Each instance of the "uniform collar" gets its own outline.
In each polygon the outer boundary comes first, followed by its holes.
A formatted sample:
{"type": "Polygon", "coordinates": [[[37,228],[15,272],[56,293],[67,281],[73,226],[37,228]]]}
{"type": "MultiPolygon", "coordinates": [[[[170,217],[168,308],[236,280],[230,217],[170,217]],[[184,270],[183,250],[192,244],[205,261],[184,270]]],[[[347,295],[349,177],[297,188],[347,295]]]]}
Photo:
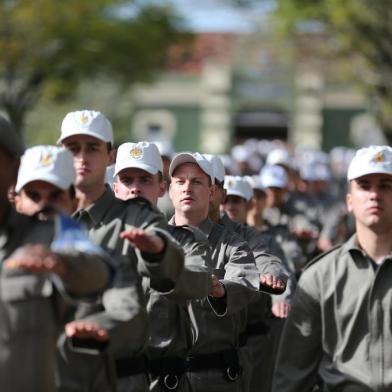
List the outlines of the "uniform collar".
{"type": "Polygon", "coordinates": [[[87,207],[79,210],[75,212],[74,217],[77,218],[81,218],[86,215],[90,218],[94,225],[96,225],[102,222],[103,218],[106,213],[111,207],[116,199],[113,192],[110,188],[106,186],[104,193],[93,203],[87,207]]]}
{"type": "MultiPolygon", "coordinates": [[[[208,237],[211,232],[214,225],[214,224],[211,219],[207,217],[199,226],[197,226],[199,230],[200,230],[208,237]]],[[[172,225],[176,226],[175,219],[174,215],[169,221],[168,223],[171,225],[172,225]]]]}
{"type": "MultiPolygon", "coordinates": [[[[359,255],[363,257],[363,258],[367,260],[371,260],[371,259],[367,254],[359,245],[356,234],[353,234],[346,242],[343,246],[342,249],[343,252],[348,252],[355,260],[357,255],[359,255]]],[[[384,258],[390,260],[392,259],[392,251],[384,258]]]]}

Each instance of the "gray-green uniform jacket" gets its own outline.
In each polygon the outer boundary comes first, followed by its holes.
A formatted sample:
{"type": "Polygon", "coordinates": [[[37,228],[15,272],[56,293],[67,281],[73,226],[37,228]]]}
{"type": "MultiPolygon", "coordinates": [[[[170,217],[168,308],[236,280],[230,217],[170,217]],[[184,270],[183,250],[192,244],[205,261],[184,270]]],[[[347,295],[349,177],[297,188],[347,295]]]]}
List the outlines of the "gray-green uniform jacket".
{"type": "MultiPolygon", "coordinates": [[[[75,218],[85,224],[91,237],[95,242],[115,251],[123,256],[117,258],[117,272],[113,287],[105,291],[100,301],[92,306],[79,307],[76,315],[78,319],[83,318],[97,323],[107,329],[110,337],[106,350],[93,350],[87,359],[83,343],[74,344],[69,351],[69,341],[65,338],[61,343],[61,353],[60,364],[67,365],[60,368],[62,391],[75,390],[105,390],[104,369],[107,368],[108,354],[113,358],[123,358],[136,357],[142,353],[147,343],[148,333],[145,300],[142,290],[140,273],[153,279],[165,281],[165,287],[173,288],[176,280],[183,270],[183,252],[166,230],[167,224],[163,216],[144,199],[135,199],[123,201],[116,198],[110,189],[106,189],[105,193],[95,202],[86,208],[78,211],[74,214],[75,218]],[[120,232],[132,227],[138,227],[159,235],[164,239],[166,246],[162,254],[156,255],[140,252],[120,237],[120,232]]],[[[109,382],[115,383],[113,379],[109,382]]]]}
{"type": "Polygon", "coordinates": [[[198,226],[207,236],[212,250],[211,265],[213,272],[221,281],[224,285],[226,290],[226,296],[225,300],[219,299],[207,298],[199,301],[195,300],[190,307],[193,331],[193,345],[190,354],[206,354],[238,347],[239,343],[240,323],[238,318],[241,317],[241,310],[245,308],[256,294],[259,286],[259,276],[253,256],[247,244],[237,235],[208,219],[198,226]]]}
{"type": "Polygon", "coordinates": [[[392,391],[392,330],[391,326],[392,292],[392,254],[386,257],[383,263],[377,268],[358,246],[355,234],[343,245],[329,252],[306,268],[301,277],[292,304],[292,309],[287,320],[280,348],[274,381],[273,392],[310,391],[316,380],[318,374],[322,377],[328,391],[351,392],[374,391],[383,392],[392,391]]]}
{"type": "Polygon", "coordinates": [[[179,388],[183,391],[185,387],[179,373],[181,373],[181,364],[185,363],[191,344],[191,326],[187,311],[187,307],[190,299],[200,299],[207,296],[211,290],[211,274],[210,263],[211,251],[207,237],[197,229],[186,226],[169,226],[169,232],[181,245],[184,251],[184,259],[185,267],[174,288],[166,293],[160,284],[156,288],[153,279],[143,278],[143,285],[147,300],[147,308],[150,324],[150,334],[146,354],[150,364],[151,376],[150,390],[164,390],[162,384],[166,375],[178,374],[179,388]]]}
{"type": "MultiPolygon", "coordinates": [[[[54,380],[54,371],[56,339],[61,327],[64,303],[50,277],[42,274],[34,274],[18,269],[8,269],[1,265],[0,280],[0,389],[5,391],[20,392],[30,391],[51,392],[55,391],[54,380]]],[[[9,217],[0,229],[0,249],[1,263],[12,255],[17,248],[27,244],[50,244],[54,236],[53,224],[49,222],[39,222],[35,218],[19,215],[10,208],[9,217]]],[[[69,260],[63,255],[63,260],[67,263],[68,273],[62,280],[63,286],[58,288],[61,292],[65,287],[68,296],[85,295],[102,290],[108,284],[109,276],[109,269],[99,258],[74,254],[69,260]]]]}

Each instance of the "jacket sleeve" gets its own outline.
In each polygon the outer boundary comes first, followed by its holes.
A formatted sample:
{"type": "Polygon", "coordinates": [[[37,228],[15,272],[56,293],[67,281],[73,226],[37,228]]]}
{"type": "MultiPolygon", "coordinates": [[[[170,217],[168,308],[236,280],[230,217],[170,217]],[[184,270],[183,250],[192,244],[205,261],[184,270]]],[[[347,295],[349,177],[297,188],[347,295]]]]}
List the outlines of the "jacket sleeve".
{"type": "Polygon", "coordinates": [[[196,241],[198,242],[188,242],[183,244],[185,267],[177,281],[173,291],[166,296],[175,301],[182,301],[190,299],[199,299],[205,297],[210,293],[212,285],[210,262],[210,257],[211,251],[207,241],[203,242],[196,241]]]}
{"type": "Polygon", "coordinates": [[[90,297],[100,293],[110,285],[113,274],[112,260],[108,253],[103,252],[95,254],[91,254],[75,251],[71,251],[60,255],[60,259],[63,261],[66,267],[66,274],[60,278],[52,279],[61,293],[67,298],[76,299],[80,297],[90,297]]]}
{"type": "Polygon", "coordinates": [[[223,315],[235,313],[245,308],[256,295],[259,285],[259,276],[253,255],[247,244],[237,235],[232,235],[230,242],[226,248],[228,262],[225,264],[223,277],[217,276],[225,286],[226,292],[226,298],[221,300],[210,299],[210,303],[213,308],[219,309],[219,315],[223,315]],[[215,306],[220,303],[226,300],[226,312],[222,314],[222,306],[215,306]]]}
{"type": "Polygon", "coordinates": [[[317,380],[318,367],[322,356],[322,335],[320,301],[318,291],[319,285],[314,276],[310,271],[305,271],[299,282],[292,304],[292,308],[286,321],[285,326],[281,340],[275,369],[272,392],[286,392],[311,391],[317,380]]]}
{"type": "MultiPolygon", "coordinates": [[[[96,323],[107,330],[109,335],[109,344],[104,348],[111,352],[118,354],[122,352],[128,356],[137,355],[143,348],[146,342],[147,318],[144,295],[142,291],[141,282],[135,267],[127,261],[118,266],[115,278],[112,287],[104,292],[102,299],[103,310],[86,315],[82,318],[96,323]]],[[[81,349],[83,352],[83,340],[81,339],[72,345],[75,350],[81,349]]]]}
{"type": "MultiPolygon", "coordinates": [[[[163,215],[158,211],[148,205],[144,205],[143,208],[138,210],[139,212],[135,220],[131,217],[131,222],[136,222],[137,226],[149,232],[157,235],[161,237],[165,243],[165,250],[160,254],[153,254],[136,250],[136,254],[138,258],[138,271],[144,276],[157,280],[162,279],[163,283],[167,286],[171,283],[172,289],[183,270],[184,266],[184,254],[180,244],[168,233],[168,225],[163,215]]],[[[131,227],[126,224],[126,228],[131,227]]]]}

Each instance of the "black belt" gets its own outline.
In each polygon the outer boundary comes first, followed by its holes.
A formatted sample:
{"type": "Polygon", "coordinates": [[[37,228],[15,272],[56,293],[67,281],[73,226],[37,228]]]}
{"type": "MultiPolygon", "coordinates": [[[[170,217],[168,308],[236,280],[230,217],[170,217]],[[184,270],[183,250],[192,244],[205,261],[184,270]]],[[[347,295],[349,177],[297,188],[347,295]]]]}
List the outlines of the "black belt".
{"type": "Polygon", "coordinates": [[[141,374],[147,374],[147,365],[145,357],[136,357],[134,358],[120,358],[115,360],[115,366],[116,370],[117,378],[122,378],[126,377],[141,374]]]}
{"type": "Polygon", "coordinates": [[[174,357],[164,357],[160,359],[148,360],[148,371],[153,377],[157,377],[162,375],[171,374],[175,374],[180,375],[186,372],[187,368],[188,368],[186,359],[182,358],[174,357]]]}

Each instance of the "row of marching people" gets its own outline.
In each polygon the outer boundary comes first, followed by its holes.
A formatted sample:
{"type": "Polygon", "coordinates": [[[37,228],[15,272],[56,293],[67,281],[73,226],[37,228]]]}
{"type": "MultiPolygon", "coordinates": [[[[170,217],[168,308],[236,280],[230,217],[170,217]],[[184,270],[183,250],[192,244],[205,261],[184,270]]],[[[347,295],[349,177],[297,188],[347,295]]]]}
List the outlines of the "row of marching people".
{"type": "MultiPolygon", "coordinates": [[[[2,384],[7,390],[81,391],[216,390],[246,390],[252,361],[246,349],[248,326],[258,328],[260,323],[248,323],[249,304],[254,303],[257,316],[258,301],[264,302],[261,291],[279,294],[286,289],[287,274],[278,257],[270,253],[268,239],[244,225],[237,226],[230,221],[222,225],[220,217],[209,218],[210,206],[217,202],[218,187],[212,161],[200,153],[179,153],[169,166],[171,181],[169,193],[175,209],[174,215],[168,223],[156,207],[158,199],[165,191],[162,159],[156,146],[150,142],[126,143],[120,146],[115,159],[112,126],[105,116],[95,111],[68,112],[62,123],[59,146],[33,146],[23,153],[17,179],[5,212],[30,223],[22,228],[35,235],[34,242],[44,244],[53,259],[61,257],[54,239],[34,227],[47,224],[55,231],[64,253],[73,263],[61,263],[62,268],[37,269],[38,256],[18,256],[19,247],[4,251],[1,279],[15,296],[1,294],[2,329],[7,338],[1,341],[3,356],[1,366],[2,384]],[[83,269],[81,261],[92,256],[106,274],[93,286],[99,275],[95,268],[83,269]],[[106,168],[115,160],[113,190],[105,182],[106,168]],[[16,349],[24,346],[26,356],[16,349]],[[74,284],[67,284],[72,275],[74,284]],[[45,311],[40,306],[45,301],[45,311]]],[[[16,136],[5,119],[0,131],[6,156],[15,167],[22,150],[14,151],[8,147],[8,138],[16,136]]],[[[4,189],[8,192],[14,182],[10,169],[7,181],[4,175],[4,189]]],[[[13,239],[17,232],[10,229],[5,219],[4,231],[13,239]]],[[[22,241],[29,243],[30,235],[22,241]]]]}
{"type": "MultiPolygon", "coordinates": [[[[332,242],[322,242],[322,233],[331,221],[336,226],[342,203],[327,203],[323,213],[307,204],[310,189],[297,196],[290,188],[290,170],[281,162],[269,162],[258,176],[229,176],[220,157],[196,152],[181,152],[173,156],[166,168],[157,144],[146,141],[121,144],[115,153],[113,146],[113,131],[109,120],[100,112],[84,110],[69,113],[63,118],[58,146],[37,146],[27,149],[22,157],[11,203],[6,212],[20,220],[29,219],[24,227],[44,249],[36,250],[27,235],[22,247],[15,246],[3,255],[2,284],[1,305],[4,328],[3,350],[2,380],[8,390],[67,391],[270,391],[339,390],[346,391],[388,390],[388,353],[380,355],[381,342],[390,336],[384,313],[390,303],[389,287],[377,272],[382,269],[387,275],[390,255],[388,192],[392,192],[392,153],[388,146],[374,146],[358,151],[348,166],[348,210],[353,211],[357,233],[343,245],[331,249],[332,242]],[[169,197],[173,211],[168,220],[159,210],[159,198],[169,197]],[[56,235],[49,236],[36,229],[40,225],[47,225],[56,235]],[[46,304],[46,324],[52,329],[42,328],[42,303],[46,304]],[[16,347],[29,347],[29,355],[21,356],[16,347]],[[373,347],[363,346],[366,336],[372,337],[373,347]],[[46,347],[45,355],[37,353],[38,343],[46,347]],[[308,262],[325,247],[330,251],[308,262]],[[367,325],[362,321],[371,319],[376,311],[378,318],[367,325]],[[14,368],[21,368],[20,377],[15,377],[14,368]],[[382,372],[374,374],[373,366],[381,367],[382,372]],[[357,288],[361,277],[366,278],[365,284],[357,288]],[[359,291],[359,297],[351,295],[354,287],[359,291]],[[106,168],[112,164],[110,176],[106,168]],[[324,219],[326,213],[334,219],[324,219]]],[[[14,164],[21,150],[13,152],[6,137],[1,137],[7,155],[14,164]]],[[[14,232],[6,225],[4,231],[9,239],[15,238],[14,232]]],[[[11,132],[9,124],[5,123],[1,136],[11,132]]],[[[7,177],[6,190],[12,185],[12,172],[7,177]]]]}

